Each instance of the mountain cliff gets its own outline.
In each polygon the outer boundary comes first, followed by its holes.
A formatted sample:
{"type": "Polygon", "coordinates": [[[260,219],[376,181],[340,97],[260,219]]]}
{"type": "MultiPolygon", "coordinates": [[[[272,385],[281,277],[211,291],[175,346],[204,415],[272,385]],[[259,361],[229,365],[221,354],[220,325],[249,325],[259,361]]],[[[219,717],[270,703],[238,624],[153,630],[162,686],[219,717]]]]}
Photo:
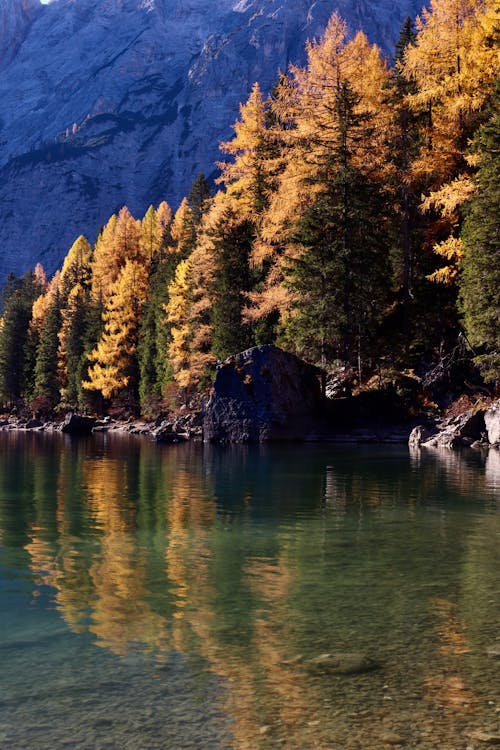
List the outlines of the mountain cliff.
{"type": "Polygon", "coordinates": [[[124,203],[139,217],[150,204],[165,199],[175,208],[200,170],[213,175],[219,140],[229,138],[240,100],[244,102],[255,80],[267,91],[290,62],[303,62],[305,41],[321,34],[334,9],[345,18],[353,32],[360,27],[389,54],[405,17],[420,11],[421,0],[257,0],[56,0],[44,6],[36,0],[2,0],[0,22],[0,279],[10,271],[21,273],[40,259],[49,272],[56,267],[77,235],[83,232],[93,241],[102,223],[124,203]]]}

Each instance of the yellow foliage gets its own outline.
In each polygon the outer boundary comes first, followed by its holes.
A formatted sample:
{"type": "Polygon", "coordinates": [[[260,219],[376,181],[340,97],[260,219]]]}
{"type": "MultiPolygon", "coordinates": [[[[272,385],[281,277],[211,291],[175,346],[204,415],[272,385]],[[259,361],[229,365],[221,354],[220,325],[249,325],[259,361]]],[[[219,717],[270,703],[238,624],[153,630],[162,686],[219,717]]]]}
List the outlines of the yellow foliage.
{"type": "Polygon", "coordinates": [[[104,398],[111,398],[124,388],[137,385],[131,379],[131,373],[136,371],[133,366],[137,350],[139,323],[147,292],[148,270],[145,265],[137,261],[127,260],[113,286],[103,316],[105,324],[104,331],[96,348],[89,356],[89,360],[94,363],[89,370],[89,380],[83,383],[84,389],[100,391],[104,398]]]}
{"type": "Polygon", "coordinates": [[[33,303],[31,320],[29,328],[40,329],[44,321],[48,310],[51,306],[58,291],[60,282],[60,272],[57,271],[47,286],[46,290],[33,303]]]}
{"type": "Polygon", "coordinates": [[[149,268],[150,258],[147,250],[141,241],[142,227],[141,222],[135,219],[125,205],[120,211],[118,216],[112,215],[96,241],[92,266],[92,299],[101,299],[106,306],[112,288],[127,260],[141,263],[149,268]]]}
{"type": "Polygon", "coordinates": [[[182,253],[190,248],[193,242],[194,236],[194,229],[192,211],[186,198],[184,198],[175,214],[170,230],[172,238],[176,245],[176,251],[182,253]]]}
{"type": "Polygon", "coordinates": [[[468,175],[461,175],[438,190],[432,192],[422,200],[421,206],[422,210],[427,211],[431,209],[435,209],[443,216],[448,217],[452,217],[456,214],[456,210],[464,203],[471,198],[474,192],[475,188],[473,180],[468,175]]]}
{"type": "Polygon", "coordinates": [[[452,262],[429,275],[428,279],[434,282],[446,285],[453,283],[458,274],[458,263],[464,255],[464,248],[461,238],[450,237],[434,246],[434,251],[439,255],[452,262]]]}
{"type": "Polygon", "coordinates": [[[233,126],[235,133],[233,140],[220,143],[221,150],[233,157],[233,162],[218,162],[217,166],[222,170],[217,182],[225,185],[228,205],[237,212],[241,220],[254,220],[263,209],[270,176],[268,159],[270,155],[271,139],[266,124],[266,114],[268,106],[264,101],[258,83],[255,83],[246,104],[240,106],[240,118],[233,126]]]}
{"type": "Polygon", "coordinates": [[[165,231],[169,225],[172,219],[172,211],[170,207],[166,201],[162,201],[159,205],[156,212],[157,219],[162,230],[165,231]]]}
{"type": "Polygon", "coordinates": [[[432,175],[434,185],[438,187],[451,175],[463,150],[463,135],[471,115],[483,107],[498,69],[499,57],[498,46],[493,43],[494,31],[494,17],[498,15],[498,8],[493,0],[431,0],[429,9],[424,9],[417,23],[417,43],[407,47],[403,68],[404,76],[416,83],[417,91],[408,97],[408,104],[417,112],[428,112],[427,148],[422,149],[421,157],[414,164],[414,174],[432,175]]]}
{"type": "Polygon", "coordinates": [[[164,229],[156,212],[152,205],[150,205],[141,223],[140,240],[140,255],[145,262],[150,264],[153,258],[159,250],[162,242],[164,229]]]}

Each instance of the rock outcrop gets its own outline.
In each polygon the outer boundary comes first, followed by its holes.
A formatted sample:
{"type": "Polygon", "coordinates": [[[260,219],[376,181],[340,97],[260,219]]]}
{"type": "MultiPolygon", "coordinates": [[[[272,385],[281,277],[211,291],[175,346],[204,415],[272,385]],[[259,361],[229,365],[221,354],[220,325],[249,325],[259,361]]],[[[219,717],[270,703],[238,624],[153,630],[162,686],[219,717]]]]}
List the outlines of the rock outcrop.
{"type": "Polygon", "coordinates": [[[493,445],[497,445],[500,444],[500,400],[498,400],[487,409],[484,415],[485,426],[489,443],[493,445]]]}
{"type": "Polygon", "coordinates": [[[500,401],[488,408],[480,408],[472,409],[453,417],[442,420],[432,428],[420,425],[414,428],[410,435],[408,443],[410,448],[427,447],[433,447],[458,448],[477,444],[482,445],[494,445],[500,441],[500,401]]]}
{"type": "Polygon", "coordinates": [[[245,101],[255,80],[266,93],[274,84],[280,71],[286,70],[290,62],[303,63],[305,41],[321,35],[332,12],[338,10],[353,31],[361,28],[390,55],[404,18],[420,12],[423,0],[324,0],[188,0],[55,0],[44,6],[36,0],[2,0],[0,7],[0,239],[0,283],[10,271],[19,274],[41,261],[48,272],[54,272],[77,236],[84,233],[92,243],[103,223],[124,204],[139,218],[149,206],[166,199],[175,209],[201,169],[209,178],[214,174],[219,142],[232,136],[231,124],[239,117],[239,103],[245,101]]]}
{"type": "Polygon", "coordinates": [[[227,359],[218,369],[211,398],[207,406],[204,422],[204,440],[212,442],[261,442],[277,440],[305,440],[314,429],[320,414],[323,401],[319,370],[275,346],[268,345],[255,347],[227,359]]]}

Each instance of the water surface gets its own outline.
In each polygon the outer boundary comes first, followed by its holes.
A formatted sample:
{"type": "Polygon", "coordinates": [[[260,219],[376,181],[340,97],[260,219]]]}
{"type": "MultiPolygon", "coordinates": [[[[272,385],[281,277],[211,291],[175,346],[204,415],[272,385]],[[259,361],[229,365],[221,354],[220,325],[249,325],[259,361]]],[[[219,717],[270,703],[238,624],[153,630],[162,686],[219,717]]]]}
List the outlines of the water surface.
{"type": "Polygon", "coordinates": [[[395,747],[454,750],[475,744],[474,732],[500,734],[500,659],[490,654],[500,649],[500,453],[432,451],[410,455],[406,449],[312,446],[209,449],[201,446],[155,446],[142,439],[102,435],[78,442],[61,435],[0,433],[0,581],[1,640],[0,747],[10,750],[109,749],[150,750],[265,750],[282,747],[291,750],[395,747]],[[381,668],[361,674],[341,675],[312,669],[308,661],[323,653],[363,652],[378,662],[381,668]]]}

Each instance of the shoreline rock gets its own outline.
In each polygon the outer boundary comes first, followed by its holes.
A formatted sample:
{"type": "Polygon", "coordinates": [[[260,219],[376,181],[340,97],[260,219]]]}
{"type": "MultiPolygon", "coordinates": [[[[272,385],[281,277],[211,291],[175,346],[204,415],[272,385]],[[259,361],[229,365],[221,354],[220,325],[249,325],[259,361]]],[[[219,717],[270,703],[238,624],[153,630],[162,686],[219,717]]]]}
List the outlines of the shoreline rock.
{"type": "Polygon", "coordinates": [[[217,443],[258,443],[279,440],[305,440],[310,433],[317,432],[320,421],[321,407],[324,400],[321,385],[321,370],[274,345],[255,346],[227,359],[218,367],[211,397],[204,418],[204,435],[206,441],[217,443]]]}
{"type": "Polygon", "coordinates": [[[465,447],[471,447],[477,449],[500,446],[500,399],[487,407],[481,407],[474,409],[470,409],[463,413],[449,418],[438,421],[431,427],[424,425],[418,425],[411,431],[408,441],[409,448],[436,448],[459,449],[465,447]]]}

